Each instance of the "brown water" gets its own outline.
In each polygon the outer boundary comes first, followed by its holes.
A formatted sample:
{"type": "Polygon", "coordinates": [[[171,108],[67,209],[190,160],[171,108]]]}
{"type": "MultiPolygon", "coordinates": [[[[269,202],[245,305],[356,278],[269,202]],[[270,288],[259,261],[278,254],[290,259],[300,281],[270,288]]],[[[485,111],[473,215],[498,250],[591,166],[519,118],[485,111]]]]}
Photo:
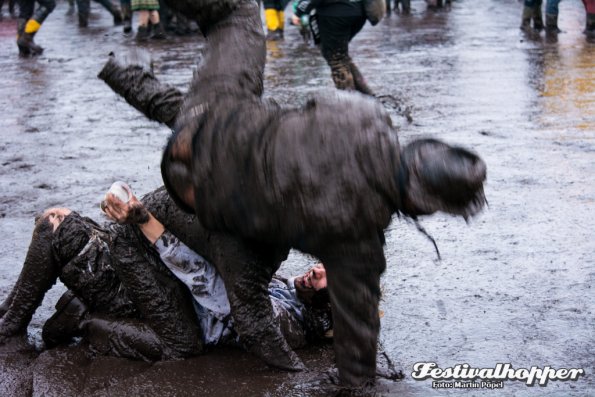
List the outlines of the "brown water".
{"type": "MultiPolygon", "coordinates": [[[[471,395],[587,395],[595,393],[593,374],[595,308],[592,287],[595,269],[595,45],[582,34],[585,16],[581,2],[561,1],[559,26],[565,31],[554,39],[539,35],[526,36],[519,31],[521,5],[515,0],[457,0],[449,11],[428,12],[424,1],[412,1],[413,13],[408,17],[394,15],[374,27],[367,25],[351,44],[351,54],[375,91],[397,98],[401,108],[411,110],[411,123],[398,111],[391,112],[403,142],[429,135],[476,150],[488,164],[487,211],[469,223],[440,215],[421,222],[437,241],[444,260],[438,263],[431,244],[408,223],[396,218],[387,231],[387,270],[382,280],[383,287],[381,344],[406,375],[404,382],[381,381],[376,394],[421,396],[456,394],[465,390],[432,390],[431,380],[415,381],[410,376],[414,362],[435,361],[443,368],[466,362],[475,367],[491,367],[500,362],[511,362],[516,368],[538,366],[585,368],[587,375],[576,382],[550,382],[547,387],[528,387],[519,381],[506,382],[504,390],[471,390],[471,395]]],[[[88,30],[78,29],[75,18],[64,16],[67,5],[61,2],[45,23],[35,40],[47,49],[39,59],[20,59],[14,43],[15,21],[5,17],[0,23],[0,228],[0,297],[4,297],[18,276],[30,238],[34,214],[50,206],[67,206],[101,221],[98,202],[114,180],[126,180],[139,194],[160,186],[159,160],[169,130],[142,117],[95,77],[110,51],[123,52],[135,45],[95,3],[88,30]]],[[[302,386],[331,364],[331,350],[314,348],[300,353],[312,371],[296,375],[273,371],[246,354],[225,350],[184,362],[147,364],[107,358],[91,360],[79,350],[60,349],[41,354],[15,352],[16,346],[0,347],[0,395],[165,395],[311,395],[315,390],[302,386]]],[[[288,27],[285,42],[268,44],[266,95],[288,105],[303,103],[311,92],[333,88],[328,68],[316,48],[304,45],[297,31],[288,27]]],[[[200,57],[204,42],[197,37],[173,38],[143,46],[153,57],[157,77],[184,90],[200,57]]],[[[60,284],[51,290],[29,328],[30,339],[39,346],[39,330],[64,288],[60,284]]],[[[300,273],[314,260],[294,253],[281,269],[285,275],[300,273]]]]}

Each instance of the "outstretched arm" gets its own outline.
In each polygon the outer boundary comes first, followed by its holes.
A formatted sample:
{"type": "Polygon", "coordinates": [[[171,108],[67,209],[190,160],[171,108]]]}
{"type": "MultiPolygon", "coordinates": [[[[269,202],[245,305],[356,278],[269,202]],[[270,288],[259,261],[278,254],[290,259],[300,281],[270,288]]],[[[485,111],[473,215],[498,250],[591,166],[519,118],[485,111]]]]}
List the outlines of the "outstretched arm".
{"type": "Polygon", "coordinates": [[[111,53],[109,59],[98,75],[112,90],[121,96],[136,109],[152,120],[160,122],[172,127],[182,104],[183,95],[181,91],[173,87],[160,83],[154,75],[148,60],[141,60],[141,56],[132,55],[123,59],[119,59],[111,53]]]}

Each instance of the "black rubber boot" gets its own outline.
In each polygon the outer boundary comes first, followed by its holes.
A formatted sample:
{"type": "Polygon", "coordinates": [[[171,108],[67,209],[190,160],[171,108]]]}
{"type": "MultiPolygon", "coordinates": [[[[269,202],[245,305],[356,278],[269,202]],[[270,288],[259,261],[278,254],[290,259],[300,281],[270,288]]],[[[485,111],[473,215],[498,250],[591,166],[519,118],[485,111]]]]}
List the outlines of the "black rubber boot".
{"type": "Polygon", "coordinates": [[[541,2],[534,6],[533,11],[533,28],[538,31],[541,31],[544,27],[542,15],[542,4],[541,2]]]}
{"type": "Polygon", "coordinates": [[[48,221],[42,220],[37,223],[22,270],[14,288],[14,295],[8,309],[0,321],[0,337],[7,337],[26,332],[27,327],[35,311],[41,303],[45,294],[57,280],[58,274],[58,266],[54,263],[52,249],[53,227],[48,221]]]}
{"type": "Polygon", "coordinates": [[[161,40],[166,38],[166,34],[162,23],[161,22],[154,25],[152,25],[152,30],[151,39],[161,40]]]}
{"type": "Polygon", "coordinates": [[[545,25],[545,29],[547,33],[560,33],[561,31],[558,27],[558,15],[556,14],[546,14],[545,25]]]}
{"type": "Polygon", "coordinates": [[[84,13],[81,13],[79,10],[78,17],[78,26],[82,28],[84,28],[88,27],[88,14],[84,13]]]}
{"type": "Polygon", "coordinates": [[[27,20],[25,19],[18,19],[17,22],[17,45],[19,49],[19,55],[23,56],[27,56],[31,54],[30,49],[26,46],[22,46],[19,42],[20,37],[24,34],[25,27],[27,20]]]}
{"type": "Polygon", "coordinates": [[[57,312],[49,318],[45,323],[42,330],[42,338],[47,348],[52,348],[56,346],[70,342],[74,336],[82,336],[81,323],[84,319],[87,313],[87,308],[83,302],[75,296],[73,292],[69,290],[62,295],[55,307],[57,312]]]}
{"type": "Polygon", "coordinates": [[[522,14],[522,22],[520,26],[520,29],[524,31],[529,31],[531,27],[531,20],[534,12],[532,7],[530,7],[524,6],[522,14]]]}
{"type": "Polygon", "coordinates": [[[150,31],[149,26],[139,26],[137,30],[137,35],[136,33],[135,40],[138,42],[143,42],[148,40],[150,36],[150,31]]]}
{"type": "Polygon", "coordinates": [[[122,4],[122,11],[123,27],[123,31],[126,35],[132,31],[132,15],[131,8],[130,4],[122,4]]]}

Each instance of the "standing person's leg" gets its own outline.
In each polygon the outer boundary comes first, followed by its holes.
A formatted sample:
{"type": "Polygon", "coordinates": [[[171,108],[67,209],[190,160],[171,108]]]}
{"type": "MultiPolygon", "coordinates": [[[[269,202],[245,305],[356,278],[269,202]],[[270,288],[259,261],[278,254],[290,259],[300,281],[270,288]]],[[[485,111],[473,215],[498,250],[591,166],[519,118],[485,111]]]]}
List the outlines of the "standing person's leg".
{"type": "Polygon", "coordinates": [[[348,45],[351,38],[351,26],[349,17],[335,17],[319,15],[318,20],[320,30],[321,50],[323,56],[331,69],[331,75],[336,88],[344,90],[355,90],[355,85],[353,75],[351,71],[349,54],[348,53],[348,45]]]}
{"type": "Polygon", "coordinates": [[[110,0],[95,0],[95,1],[103,6],[113,17],[113,21],[115,26],[123,24],[122,23],[122,13],[120,9],[110,0]]]}
{"type": "Polygon", "coordinates": [[[122,14],[123,22],[123,32],[127,34],[131,32],[132,30],[132,15],[131,4],[130,0],[120,0],[122,14]]]}
{"type": "Polygon", "coordinates": [[[88,22],[90,10],[90,1],[92,0],[76,0],[78,13],[78,23],[79,27],[85,28],[88,26],[88,22]]]}
{"type": "Polygon", "coordinates": [[[522,22],[520,28],[524,30],[530,29],[531,25],[531,20],[533,20],[533,28],[536,30],[541,30],[543,27],[543,22],[541,12],[542,4],[542,0],[524,0],[524,6],[522,16],[522,22]]]}
{"type": "Polygon", "coordinates": [[[545,25],[547,33],[557,33],[561,32],[558,26],[558,21],[559,7],[558,7],[560,0],[547,0],[546,5],[546,16],[545,25]]]}
{"type": "Polygon", "coordinates": [[[33,15],[35,2],[34,0],[19,0],[19,15],[17,21],[17,43],[19,50],[20,55],[28,55],[32,52],[29,47],[20,45],[19,42],[20,37],[24,34],[25,26],[30,17],[33,15]]]}
{"type": "Polygon", "coordinates": [[[134,39],[138,42],[145,41],[150,37],[149,24],[150,12],[147,10],[138,10],[138,22],[137,33],[134,39]]]}
{"type": "MultiPolygon", "coordinates": [[[[353,76],[354,81],[355,89],[360,92],[367,95],[374,96],[374,93],[368,85],[364,77],[359,70],[351,58],[350,57],[349,63],[350,69],[353,76]]],[[[350,42],[355,36],[363,27],[366,21],[366,17],[354,17],[351,27],[350,42]]]]}
{"type": "Polygon", "coordinates": [[[153,31],[151,37],[153,39],[165,39],[166,37],[165,31],[163,25],[163,24],[160,20],[160,14],[158,10],[151,10],[150,13],[149,19],[152,26],[153,31]]]}
{"type": "Polygon", "coordinates": [[[25,25],[23,34],[20,35],[17,41],[19,47],[27,47],[32,55],[37,55],[43,53],[43,48],[34,43],[33,38],[40,28],[42,24],[55,7],[55,0],[37,0],[39,6],[32,16],[27,21],[25,25]]]}
{"type": "Polygon", "coordinates": [[[272,41],[281,39],[281,34],[280,30],[282,21],[279,20],[278,1],[276,0],[265,0],[263,1],[265,12],[265,19],[267,30],[266,40],[270,40],[272,41]]]}

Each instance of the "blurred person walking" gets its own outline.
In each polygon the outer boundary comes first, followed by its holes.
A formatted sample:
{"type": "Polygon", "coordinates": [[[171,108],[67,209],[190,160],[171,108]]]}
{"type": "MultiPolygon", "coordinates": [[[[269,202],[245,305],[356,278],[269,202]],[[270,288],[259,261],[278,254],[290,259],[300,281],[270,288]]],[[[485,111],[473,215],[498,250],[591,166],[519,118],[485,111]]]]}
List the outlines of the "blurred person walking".
{"type": "MultiPolygon", "coordinates": [[[[78,18],[80,27],[87,27],[89,18],[91,0],[76,0],[78,11],[78,18]]],[[[123,19],[121,10],[117,6],[113,4],[111,0],[93,0],[102,5],[113,17],[114,25],[121,25],[123,19]]]]}
{"type": "Polygon", "coordinates": [[[19,5],[19,16],[17,22],[17,44],[20,56],[39,55],[45,50],[34,42],[34,37],[47,17],[53,10],[56,4],[54,0],[20,0],[19,5]],[[39,3],[39,7],[35,11],[35,3],[39,3]]]}

